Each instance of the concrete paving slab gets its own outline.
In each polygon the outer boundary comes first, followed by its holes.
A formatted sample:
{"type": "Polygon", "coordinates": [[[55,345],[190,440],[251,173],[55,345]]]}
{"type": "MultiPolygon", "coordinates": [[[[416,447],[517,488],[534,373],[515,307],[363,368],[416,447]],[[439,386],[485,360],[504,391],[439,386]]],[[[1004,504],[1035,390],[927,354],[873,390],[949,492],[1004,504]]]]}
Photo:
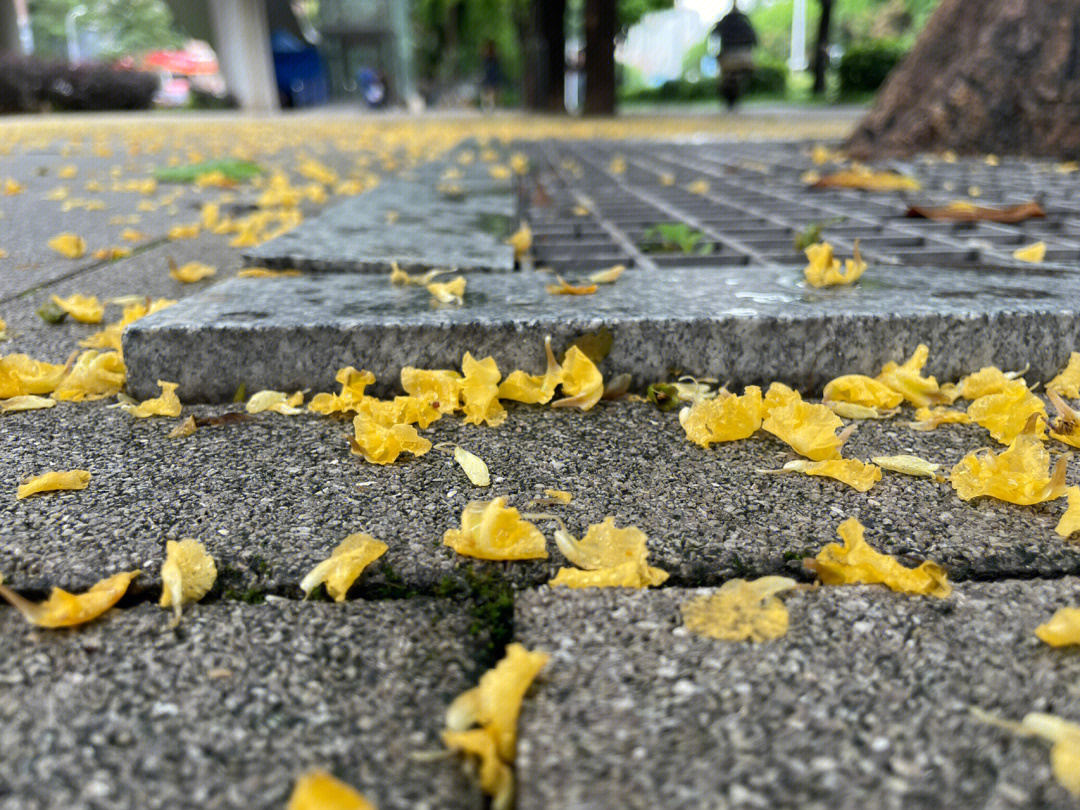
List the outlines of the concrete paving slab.
{"type": "MultiPolygon", "coordinates": [[[[705,450],[687,441],[674,413],[661,413],[650,405],[603,401],[590,413],[511,405],[507,423],[496,429],[468,425],[447,416],[423,433],[434,443],[456,443],[484,458],[492,474],[491,488],[473,488],[450,456],[434,451],[387,466],[370,465],[348,451],[349,423],[310,415],[291,418],[267,412],[248,422],[201,429],[187,440],[166,438],[179,419],[137,420],[100,402],[0,416],[0,570],[13,588],[44,594],[53,584],[73,590],[88,587],[110,569],[140,567],[146,572],[132,587],[154,591],[167,539],[198,537],[219,561],[222,589],[297,595],[300,579],[348,533],[366,531],[390,545],[388,553],[362,577],[353,594],[372,595],[390,588],[431,592],[472,566],[520,587],[544,583],[566,562],[552,543],[547,561],[479,564],[441,545],[444,531],[458,527],[465,504],[502,495],[523,511],[549,487],[573,492],[573,503],[555,510],[576,534],[610,515],[621,525],[638,525],[649,537],[651,563],[671,572],[671,585],[714,585],[732,577],[771,574],[803,575],[801,561],[836,539],[836,527],[849,516],[863,521],[870,544],[913,565],[927,558],[944,565],[953,580],[1080,574],[1080,544],[1065,542],[1054,533],[1065,499],[1029,508],[983,499],[964,503],[948,485],[889,473],[865,495],[830,479],[757,473],[779,468],[794,455],[770,434],[705,450]],[[82,468],[94,475],[88,489],[14,500],[15,483],[31,473],[82,468]]],[[[985,431],[968,425],[919,434],[903,425],[910,411],[892,422],[862,423],[844,450],[851,457],[913,453],[943,464],[947,470],[968,452],[993,443],[985,431]]],[[[230,410],[197,406],[184,411],[203,416],[230,410]]],[[[1080,482],[1075,463],[1068,480],[1080,482]]],[[[550,537],[554,525],[540,524],[550,537]]]]}
{"type": "Polygon", "coordinates": [[[1080,274],[1065,271],[915,268],[872,272],[857,287],[814,290],[802,282],[802,268],[691,268],[629,273],[591,296],[558,296],[544,291],[554,277],[541,273],[470,275],[463,306],[437,306],[423,287],[393,287],[386,276],[345,275],[228,281],[133,325],[124,335],[130,385],[139,397],[148,395],[159,377],[179,382],[181,397],[193,401],[222,401],[243,381],[250,387],[330,389],[336,369],[351,363],[372,370],[381,381],[396,380],[401,366],[456,367],[465,351],[494,356],[501,368],[543,368],[542,338],[549,333],[560,348],[583,334],[607,327],[615,339],[603,370],[608,374],[631,373],[638,386],[664,377],[671,369],[746,384],[780,380],[811,392],[843,373],[876,373],[884,362],[906,358],[920,342],[932,348],[928,372],[950,380],[989,364],[1029,369],[1029,380],[1050,380],[1080,343],[1080,274]]]}
{"type": "Polygon", "coordinates": [[[413,754],[439,749],[443,714],[453,696],[476,683],[466,612],[449,602],[422,599],[337,605],[284,600],[257,605],[227,602],[191,606],[177,629],[170,631],[166,612],[151,604],[112,611],[88,626],[69,631],[40,630],[25,623],[13,609],[0,607],[0,634],[5,640],[5,663],[0,685],[0,809],[13,810],[106,806],[120,810],[193,807],[283,809],[296,778],[311,768],[326,769],[364,793],[380,810],[426,808],[481,808],[484,802],[455,759],[420,761],[413,754]]]}
{"type": "Polygon", "coordinates": [[[229,237],[204,234],[197,239],[162,243],[138,253],[129,258],[92,267],[63,280],[43,284],[32,291],[0,305],[0,316],[6,321],[9,340],[0,344],[2,354],[21,352],[49,362],[63,362],[78,346],[78,341],[99,330],[105,324],[118,320],[122,315],[122,305],[107,305],[103,325],[80,324],[69,318],[59,324],[46,324],[36,313],[54,295],[66,296],[74,294],[95,295],[102,301],[131,295],[178,300],[204,290],[220,279],[228,278],[245,265],[237,249],[228,246],[229,237]],[[192,284],[184,284],[169,277],[169,257],[179,264],[197,261],[217,267],[217,276],[192,284]]]}
{"type": "Polygon", "coordinates": [[[689,635],[682,626],[679,605],[699,592],[673,589],[656,592],[540,590],[521,595],[515,608],[515,636],[525,647],[548,651],[552,657],[526,701],[519,721],[518,810],[546,808],[860,808],[1074,808],[1075,800],[1051,778],[1048,744],[999,730],[972,717],[972,706],[1015,721],[1032,711],[1050,712],[1080,722],[1080,655],[1046,646],[1032,632],[1058,608],[1080,602],[1080,579],[1063,580],[964,584],[947,601],[896,594],[879,587],[819,588],[783,595],[791,617],[785,637],[763,644],[725,642],[689,635]]]}
{"type": "Polygon", "coordinates": [[[286,234],[244,253],[252,263],[273,267],[297,268],[314,271],[386,272],[393,260],[406,269],[455,268],[459,270],[511,270],[514,263],[513,249],[503,241],[515,228],[515,202],[510,181],[447,181],[462,191],[461,196],[443,191],[437,179],[388,179],[370,192],[341,202],[286,234]]]}
{"type": "Polygon", "coordinates": [[[0,245],[8,254],[0,260],[0,301],[7,301],[43,283],[62,279],[103,263],[91,255],[98,249],[117,246],[133,248],[162,240],[173,225],[190,223],[197,220],[201,203],[217,198],[218,193],[199,194],[185,187],[162,186],[152,195],[126,192],[89,193],[80,191],[81,186],[72,188],[68,202],[77,197],[86,200],[93,199],[106,204],[103,210],[63,209],[64,202],[45,199],[41,194],[28,191],[12,197],[0,197],[0,224],[3,228],[0,245]],[[86,242],[86,254],[80,259],[69,259],[54,252],[47,244],[54,236],[69,232],[80,236],[86,242]],[[181,194],[173,203],[148,212],[139,211],[137,207],[142,202],[160,203],[162,198],[181,194]],[[147,239],[134,243],[123,240],[120,235],[127,227],[146,233],[147,239]],[[138,217],[137,224],[124,224],[116,217],[138,217]]]}

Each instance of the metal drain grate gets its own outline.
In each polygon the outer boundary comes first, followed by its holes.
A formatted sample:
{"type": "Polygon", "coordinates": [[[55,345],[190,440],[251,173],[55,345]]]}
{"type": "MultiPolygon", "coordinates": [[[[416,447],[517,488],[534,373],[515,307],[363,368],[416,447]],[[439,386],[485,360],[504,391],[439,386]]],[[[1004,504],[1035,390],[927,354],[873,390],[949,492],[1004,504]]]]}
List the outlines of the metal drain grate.
{"type": "Polygon", "coordinates": [[[547,142],[531,146],[534,167],[529,209],[537,262],[563,273],[621,264],[652,269],[752,265],[802,265],[806,258],[794,246],[794,237],[813,222],[828,222],[822,233],[842,254],[850,252],[857,237],[864,255],[872,262],[902,266],[1016,266],[1031,272],[1059,272],[1080,267],[1080,172],[1070,173],[1046,161],[1003,160],[994,167],[979,159],[940,160],[929,157],[893,166],[920,179],[922,190],[905,195],[844,189],[810,189],[801,177],[808,170],[831,171],[814,165],[806,143],[731,143],[547,142]],[[982,205],[1011,205],[1039,198],[1048,216],[1016,224],[939,222],[905,217],[909,202],[937,206],[962,197],[982,205]],[[648,249],[647,232],[660,223],[683,223],[712,246],[709,252],[648,249]],[[1011,255],[1016,248],[1037,241],[1047,243],[1046,266],[1020,265],[1011,255]]]}

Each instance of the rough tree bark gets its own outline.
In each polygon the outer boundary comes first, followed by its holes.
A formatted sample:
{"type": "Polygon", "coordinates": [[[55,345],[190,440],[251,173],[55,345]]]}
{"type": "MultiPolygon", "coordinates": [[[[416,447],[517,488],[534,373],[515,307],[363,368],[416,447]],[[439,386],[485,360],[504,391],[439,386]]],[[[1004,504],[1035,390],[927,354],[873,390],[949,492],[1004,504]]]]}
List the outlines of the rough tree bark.
{"type": "Polygon", "coordinates": [[[816,44],[813,63],[813,72],[814,76],[813,91],[814,95],[823,95],[826,89],[826,74],[829,63],[829,56],[828,51],[830,38],[831,20],[833,5],[833,0],[820,0],[820,12],[816,44]]]}
{"type": "Polygon", "coordinates": [[[922,150],[953,150],[960,153],[1005,153],[1080,159],[1080,0],[942,0],[907,59],[892,72],[871,110],[847,142],[847,149],[856,157],[903,155],[922,150]]]}
{"type": "Polygon", "coordinates": [[[615,59],[615,38],[617,27],[617,15],[616,0],[585,0],[584,13],[585,51],[585,70],[586,80],[584,108],[585,115],[611,115],[615,113],[616,92],[615,59]]]}

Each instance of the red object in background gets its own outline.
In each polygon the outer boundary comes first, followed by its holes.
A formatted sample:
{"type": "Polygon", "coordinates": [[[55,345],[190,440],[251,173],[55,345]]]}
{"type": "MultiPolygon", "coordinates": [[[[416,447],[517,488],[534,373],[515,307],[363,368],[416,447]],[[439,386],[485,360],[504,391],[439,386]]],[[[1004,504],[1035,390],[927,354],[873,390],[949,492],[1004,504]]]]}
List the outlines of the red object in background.
{"type": "Polygon", "coordinates": [[[185,76],[212,75],[217,74],[219,70],[218,62],[215,57],[204,52],[183,50],[184,51],[156,51],[146,54],[143,58],[142,63],[144,68],[165,71],[173,74],[185,76]]]}

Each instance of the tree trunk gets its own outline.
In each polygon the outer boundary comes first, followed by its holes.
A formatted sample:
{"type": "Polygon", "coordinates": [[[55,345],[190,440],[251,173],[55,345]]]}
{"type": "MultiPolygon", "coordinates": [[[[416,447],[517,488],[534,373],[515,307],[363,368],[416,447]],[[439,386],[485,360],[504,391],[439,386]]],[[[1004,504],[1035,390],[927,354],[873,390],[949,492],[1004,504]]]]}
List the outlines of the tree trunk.
{"type": "Polygon", "coordinates": [[[535,0],[544,10],[544,40],[546,48],[546,66],[545,70],[547,77],[545,107],[550,112],[562,113],[566,111],[564,98],[565,94],[565,67],[566,63],[565,22],[566,0],[535,0]]]}
{"type": "Polygon", "coordinates": [[[1080,0],[943,0],[905,61],[892,72],[871,110],[848,141],[847,150],[859,157],[906,155],[919,150],[952,150],[963,153],[1013,153],[1073,159],[1080,158],[1080,0]]]}
{"type": "Polygon", "coordinates": [[[539,111],[565,112],[564,97],[565,51],[565,14],[566,0],[533,0],[527,50],[527,63],[529,68],[525,73],[525,93],[528,108],[539,111]]]}
{"type": "Polygon", "coordinates": [[[823,95],[826,89],[826,74],[829,63],[829,56],[828,51],[830,38],[831,20],[833,5],[833,0],[820,0],[820,13],[813,67],[814,78],[813,91],[814,95],[823,95]]]}
{"type": "Polygon", "coordinates": [[[585,88],[584,111],[586,115],[611,115],[615,113],[616,84],[615,67],[616,0],[585,0],[584,13],[585,51],[585,88]]]}

